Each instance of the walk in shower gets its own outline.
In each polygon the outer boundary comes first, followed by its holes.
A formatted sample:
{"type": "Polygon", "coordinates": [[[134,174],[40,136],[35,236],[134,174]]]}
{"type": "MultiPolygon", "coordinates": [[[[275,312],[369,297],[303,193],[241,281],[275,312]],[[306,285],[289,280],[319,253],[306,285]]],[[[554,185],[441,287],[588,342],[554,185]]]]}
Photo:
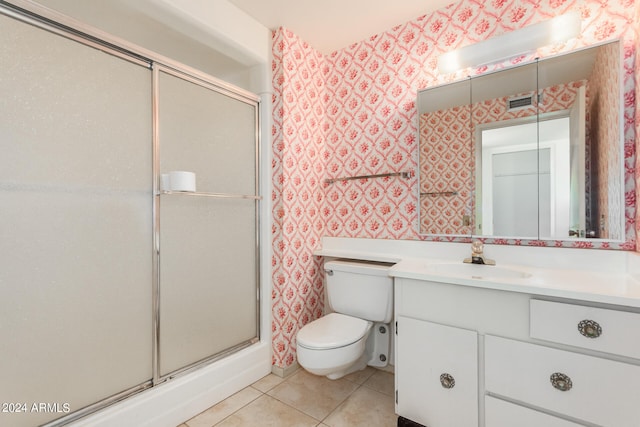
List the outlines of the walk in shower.
{"type": "Polygon", "coordinates": [[[63,424],[130,395],[148,389],[256,343],[259,339],[259,214],[260,100],[257,96],[177,64],[147,56],[0,4],[0,273],[0,403],[0,425],[23,426],[63,424]],[[160,178],[172,171],[188,171],[195,177],[195,187],[179,192],[160,178]]]}

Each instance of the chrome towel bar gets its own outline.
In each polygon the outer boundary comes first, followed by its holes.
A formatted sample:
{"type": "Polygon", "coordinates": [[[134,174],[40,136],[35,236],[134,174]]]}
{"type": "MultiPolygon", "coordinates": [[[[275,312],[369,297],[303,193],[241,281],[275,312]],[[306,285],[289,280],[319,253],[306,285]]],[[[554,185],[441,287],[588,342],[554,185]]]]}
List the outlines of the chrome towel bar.
{"type": "Polygon", "coordinates": [[[402,178],[409,179],[411,176],[411,172],[390,172],[392,173],[387,173],[368,175],[364,175],[348,177],[325,179],[325,184],[330,184],[334,183],[338,181],[346,181],[351,180],[364,179],[384,177],[401,176],[402,178]]]}
{"type": "Polygon", "coordinates": [[[430,196],[434,197],[439,196],[448,196],[446,197],[454,196],[458,195],[458,192],[452,191],[444,191],[442,192],[422,192],[421,191],[420,196],[430,196]]]}

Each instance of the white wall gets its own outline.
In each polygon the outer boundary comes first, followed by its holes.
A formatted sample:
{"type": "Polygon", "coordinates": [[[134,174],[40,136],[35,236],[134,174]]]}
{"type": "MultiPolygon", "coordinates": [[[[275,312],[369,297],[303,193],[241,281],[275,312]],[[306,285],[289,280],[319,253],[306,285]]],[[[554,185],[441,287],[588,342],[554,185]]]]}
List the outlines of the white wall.
{"type": "Polygon", "coordinates": [[[269,63],[271,34],[269,30],[226,0],[207,1],[187,0],[116,0],[102,1],[70,0],[13,0],[9,2],[30,10],[44,7],[55,13],[63,14],[84,25],[88,25],[126,42],[157,53],[253,92],[261,92],[253,86],[252,68],[269,63]]]}

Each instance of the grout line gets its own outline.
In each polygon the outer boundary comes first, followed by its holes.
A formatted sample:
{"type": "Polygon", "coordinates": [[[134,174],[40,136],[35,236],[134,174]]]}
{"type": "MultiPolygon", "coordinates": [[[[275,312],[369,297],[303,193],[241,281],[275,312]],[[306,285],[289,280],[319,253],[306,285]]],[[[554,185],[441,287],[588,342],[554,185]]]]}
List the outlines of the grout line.
{"type": "Polygon", "coordinates": [[[344,400],[339,403],[328,415],[323,418],[322,423],[341,407],[356,391],[363,387],[363,384],[356,384],[358,383],[351,381],[359,386],[346,396],[344,400]]]}
{"type": "MultiPolygon", "coordinates": [[[[252,388],[260,393],[261,394],[257,397],[248,402],[236,410],[219,421],[212,426],[213,427],[214,427],[220,424],[232,416],[252,403],[265,395],[265,393],[252,387],[253,386],[249,385],[240,391],[246,390],[248,388],[252,388]]],[[[230,397],[218,403],[221,403],[225,401],[231,397],[230,395],[230,397]]]]}
{"type": "MultiPolygon", "coordinates": [[[[273,386],[266,391],[263,391],[253,386],[254,383],[248,386],[243,389],[251,388],[259,393],[258,396],[237,409],[232,413],[227,416],[216,423],[213,427],[217,426],[249,405],[259,399],[266,396],[274,399],[288,407],[318,422],[315,427],[317,427],[324,423],[328,418],[344,405],[347,400],[354,394],[363,387],[385,397],[393,398],[393,396],[388,395],[370,387],[365,385],[376,373],[375,371],[370,375],[361,383],[351,380],[345,378],[346,381],[356,385],[356,388],[348,394],[344,399],[340,401],[332,411],[320,420],[300,409],[269,394],[272,390],[289,381],[294,375],[290,375],[277,384],[273,386]]],[[[183,424],[188,427],[187,420],[179,425],[179,427],[183,424]]],[[[227,398],[217,404],[219,404],[232,397],[230,396],[227,398]]]]}
{"type": "Polygon", "coordinates": [[[284,380],[272,387],[266,392],[263,392],[263,394],[281,403],[297,412],[302,414],[318,422],[317,426],[322,423],[322,420],[319,420],[313,416],[305,412],[300,409],[295,407],[290,404],[279,399],[275,396],[268,394],[268,392],[285,383],[291,378],[295,375],[295,372],[282,379],[284,380]]]}

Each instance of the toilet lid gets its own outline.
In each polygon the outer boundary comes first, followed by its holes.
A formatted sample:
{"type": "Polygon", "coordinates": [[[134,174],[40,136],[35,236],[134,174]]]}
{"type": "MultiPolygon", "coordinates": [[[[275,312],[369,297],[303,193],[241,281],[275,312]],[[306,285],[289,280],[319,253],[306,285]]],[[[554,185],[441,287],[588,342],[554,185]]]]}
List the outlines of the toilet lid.
{"type": "Polygon", "coordinates": [[[304,347],[312,349],[327,349],[343,347],[354,343],[362,338],[369,330],[371,323],[365,320],[337,313],[331,313],[306,325],[297,333],[297,343],[304,347]]]}

